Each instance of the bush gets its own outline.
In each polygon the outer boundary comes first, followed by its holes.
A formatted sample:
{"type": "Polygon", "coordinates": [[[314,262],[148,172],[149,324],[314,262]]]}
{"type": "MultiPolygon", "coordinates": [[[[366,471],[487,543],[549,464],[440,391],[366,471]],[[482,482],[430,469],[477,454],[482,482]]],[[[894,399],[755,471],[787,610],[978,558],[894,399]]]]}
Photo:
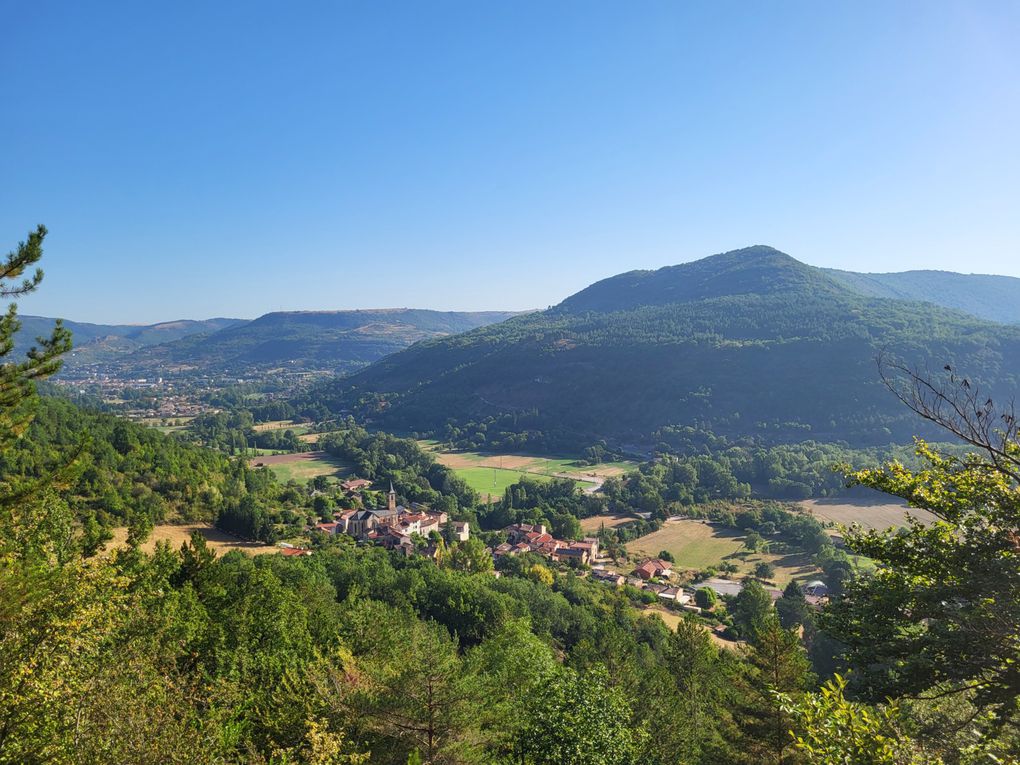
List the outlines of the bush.
{"type": "Polygon", "coordinates": [[[695,594],[695,604],[703,609],[710,610],[716,605],[717,601],[716,593],[711,588],[699,588],[695,594]]]}

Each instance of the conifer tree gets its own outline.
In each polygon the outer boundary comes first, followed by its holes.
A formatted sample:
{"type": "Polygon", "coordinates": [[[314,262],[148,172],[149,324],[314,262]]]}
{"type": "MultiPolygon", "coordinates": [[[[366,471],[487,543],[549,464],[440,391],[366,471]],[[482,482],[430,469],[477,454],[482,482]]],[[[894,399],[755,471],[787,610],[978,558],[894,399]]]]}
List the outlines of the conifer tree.
{"type": "Polygon", "coordinates": [[[788,765],[802,761],[793,753],[793,740],[790,734],[793,724],[792,718],[783,708],[777,694],[784,694],[786,699],[797,698],[808,688],[811,678],[808,659],[795,631],[783,629],[775,612],[768,614],[758,626],[743,674],[736,717],[741,734],[742,744],[740,748],[747,762],[756,764],[769,763],[788,765]]]}
{"type": "MultiPolygon", "coordinates": [[[[15,346],[15,337],[21,326],[17,316],[16,304],[11,302],[0,320],[0,449],[6,449],[22,434],[31,421],[34,413],[35,381],[55,373],[60,367],[60,356],[71,348],[71,333],[58,321],[49,338],[37,338],[37,345],[31,348],[24,360],[11,359],[15,346]]],[[[0,265],[0,298],[6,299],[17,298],[33,292],[43,280],[43,272],[37,266],[30,276],[25,276],[40,260],[43,253],[42,244],[48,230],[40,224],[0,265]]]]}

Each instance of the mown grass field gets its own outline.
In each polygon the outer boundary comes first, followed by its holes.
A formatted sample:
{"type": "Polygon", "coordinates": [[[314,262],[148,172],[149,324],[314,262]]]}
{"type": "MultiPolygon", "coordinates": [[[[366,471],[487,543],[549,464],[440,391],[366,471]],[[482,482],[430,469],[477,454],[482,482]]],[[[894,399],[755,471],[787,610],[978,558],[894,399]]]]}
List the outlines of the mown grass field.
{"type": "Polygon", "coordinates": [[[591,488],[599,486],[605,478],[622,475],[637,468],[636,462],[621,462],[603,463],[596,466],[582,466],[573,458],[554,458],[517,454],[497,454],[462,451],[442,451],[435,441],[422,440],[418,443],[441,463],[465,479],[471,487],[483,494],[502,495],[505,487],[519,481],[522,474],[541,480],[556,477],[568,478],[582,483],[591,488]]]}
{"type": "Polygon", "coordinates": [[[261,464],[271,470],[281,482],[292,480],[304,482],[321,475],[339,478],[346,477],[352,473],[352,466],[324,452],[307,452],[303,453],[286,454],[258,457],[250,459],[248,464],[256,468],[261,464]]]}
{"type": "MultiPolygon", "coordinates": [[[[490,496],[494,499],[500,498],[507,487],[519,482],[524,475],[521,471],[482,467],[469,467],[465,468],[452,468],[468,485],[483,497],[490,496]]],[[[540,480],[551,480],[548,476],[533,475],[530,477],[540,480]]]]}
{"type": "Polygon", "coordinates": [[[632,559],[657,556],[663,550],[670,552],[675,558],[677,569],[701,570],[724,563],[731,563],[737,566],[737,576],[751,573],[758,562],[768,561],[777,567],[773,582],[781,588],[792,579],[803,579],[816,575],[817,569],[807,554],[750,553],[743,549],[744,535],[736,530],[720,527],[694,520],[676,520],[667,522],[659,530],[626,544],[632,559]]]}

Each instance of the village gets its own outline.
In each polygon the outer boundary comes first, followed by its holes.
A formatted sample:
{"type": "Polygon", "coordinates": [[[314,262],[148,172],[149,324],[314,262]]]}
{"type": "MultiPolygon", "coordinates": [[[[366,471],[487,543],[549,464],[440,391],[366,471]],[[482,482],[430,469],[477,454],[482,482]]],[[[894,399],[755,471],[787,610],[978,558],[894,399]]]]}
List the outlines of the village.
{"type": "MultiPolygon", "coordinates": [[[[553,536],[544,524],[516,523],[499,530],[498,540],[487,547],[495,566],[492,575],[500,576],[501,560],[524,555],[537,555],[550,562],[588,575],[592,580],[614,587],[629,587],[655,597],[654,603],[673,610],[702,614],[706,607],[699,604],[698,591],[708,589],[718,598],[736,597],[744,587],[743,581],[716,577],[692,581],[670,561],[651,557],[641,560],[628,572],[602,553],[598,537],[586,536],[579,540],[561,540],[553,536]]],[[[437,561],[445,546],[466,542],[470,537],[470,523],[452,520],[446,512],[437,512],[417,503],[399,504],[397,494],[391,482],[384,507],[340,510],[334,513],[331,521],[320,522],[308,528],[310,534],[323,534],[329,537],[345,535],[361,543],[377,545],[405,556],[419,555],[437,561]]],[[[801,586],[807,603],[814,608],[820,608],[828,597],[828,587],[816,579],[801,586]]],[[[353,497],[370,488],[373,482],[364,479],[353,479],[342,482],[341,487],[353,497]]],[[[313,551],[306,547],[282,543],[281,554],[288,556],[312,555],[313,551]]],[[[773,603],[781,598],[784,592],[773,587],[764,587],[773,603]]]]}
{"type": "MultiPolygon", "coordinates": [[[[396,492],[391,482],[386,506],[373,509],[349,509],[334,513],[332,521],[319,523],[308,530],[332,536],[344,534],[362,542],[373,543],[408,556],[416,553],[435,559],[445,534],[445,542],[465,542],[471,536],[468,521],[452,521],[446,512],[434,512],[414,502],[409,508],[398,504],[396,492]]],[[[342,487],[346,492],[357,493],[371,486],[371,482],[364,479],[355,479],[343,482],[342,487]]],[[[284,554],[293,555],[311,552],[300,548],[284,548],[284,554]]]]}

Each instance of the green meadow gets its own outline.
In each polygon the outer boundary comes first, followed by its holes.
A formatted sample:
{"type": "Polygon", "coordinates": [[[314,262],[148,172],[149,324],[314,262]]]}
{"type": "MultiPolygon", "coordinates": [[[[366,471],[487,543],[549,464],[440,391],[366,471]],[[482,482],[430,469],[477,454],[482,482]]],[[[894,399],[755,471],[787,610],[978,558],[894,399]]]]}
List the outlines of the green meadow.
{"type": "MultiPolygon", "coordinates": [[[[507,487],[519,482],[526,474],[519,471],[485,467],[469,467],[465,468],[453,468],[454,472],[460,477],[473,489],[483,496],[491,495],[493,499],[501,497],[507,487]]],[[[552,480],[546,476],[532,474],[530,477],[540,480],[552,480]]]]}

